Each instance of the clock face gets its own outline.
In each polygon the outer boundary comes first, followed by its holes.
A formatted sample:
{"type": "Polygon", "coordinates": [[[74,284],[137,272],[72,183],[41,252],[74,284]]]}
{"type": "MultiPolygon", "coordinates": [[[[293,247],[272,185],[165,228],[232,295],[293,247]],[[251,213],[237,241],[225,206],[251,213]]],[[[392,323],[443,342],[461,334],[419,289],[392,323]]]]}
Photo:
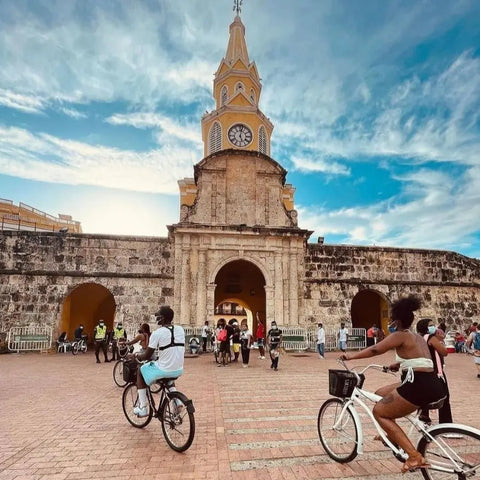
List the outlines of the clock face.
{"type": "Polygon", "coordinates": [[[234,145],[238,147],[244,147],[250,144],[252,140],[253,136],[251,131],[246,125],[242,124],[235,124],[229,129],[228,134],[229,141],[234,145]]]}

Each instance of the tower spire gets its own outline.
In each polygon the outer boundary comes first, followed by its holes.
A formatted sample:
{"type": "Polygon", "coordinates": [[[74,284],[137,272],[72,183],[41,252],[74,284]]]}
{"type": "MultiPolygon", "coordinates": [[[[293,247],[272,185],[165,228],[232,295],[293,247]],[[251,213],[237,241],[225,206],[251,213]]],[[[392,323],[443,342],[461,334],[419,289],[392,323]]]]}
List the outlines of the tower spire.
{"type": "Polygon", "coordinates": [[[233,10],[236,11],[236,15],[239,16],[241,12],[241,7],[243,3],[243,0],[234,0],[234,5],[233,10]]]}

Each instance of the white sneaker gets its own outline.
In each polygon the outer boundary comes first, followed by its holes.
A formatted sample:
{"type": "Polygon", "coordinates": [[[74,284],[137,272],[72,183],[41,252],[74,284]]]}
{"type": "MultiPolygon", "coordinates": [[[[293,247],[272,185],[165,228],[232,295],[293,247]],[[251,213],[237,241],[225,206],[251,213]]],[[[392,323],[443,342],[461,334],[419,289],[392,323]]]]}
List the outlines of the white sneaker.
{"type": "Polygon", "coordinates": [[[259,357],[263,360],[265,359],[265,356],[263,356],[259,357]]]}
{"type": "Polygon", "coordinates": [[[248,365],[244,364],[243,367],[244,368],[248,368],[248,365]]]}
{"type": "Polygon", "coordinates": [[[265,358],[261,356],[261,355],[257,357],[259,358],[257,359],[260,359],[265,358]]]}
{"type": "Polygon", "coordinates": [[[135,415],[136,415],[139,417],[144,417],[148,416],[148,409],[145,405],[145,407],[135,407],[133,411],[135,415]]]}

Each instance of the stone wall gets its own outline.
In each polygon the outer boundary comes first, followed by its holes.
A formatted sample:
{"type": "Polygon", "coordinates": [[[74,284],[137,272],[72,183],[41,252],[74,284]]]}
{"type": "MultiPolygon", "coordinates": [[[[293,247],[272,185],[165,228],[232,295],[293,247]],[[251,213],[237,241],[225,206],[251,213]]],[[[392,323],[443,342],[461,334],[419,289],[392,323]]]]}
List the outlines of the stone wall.
{"type": "Polygon", "coordinates": [[[32,322],[46,324],[58,327],[61,317],[63,303],[68,295],[75,287],[92,281],[107,288],[113,295],[117,309],[122,315],[126,324],[151,320],[151,316],[161,303],[173,304],[173,279],[174,273],[171,242],[166,238],[162,238],[24,232],[1,232],[0,240],[0,330],[6,331],[10,326],[27,324],[32,322]]]}
{"type": "Polygon", "coordinates": [[[372,289],[385,296],[389,302],[411,293],[419,295],[423,301],[423,309],[417,313],[421,316],[430,316],[456,328],[468,325],[480,318],[480,261],[452,252],[414,249],[320,245],[310,244],[307,248],[305,260],[304,304],[304,320],[307,324],[322,320],[326,325],[336,326],[342,321],[349,321],[352,299],[361,290],[372,289]]]}

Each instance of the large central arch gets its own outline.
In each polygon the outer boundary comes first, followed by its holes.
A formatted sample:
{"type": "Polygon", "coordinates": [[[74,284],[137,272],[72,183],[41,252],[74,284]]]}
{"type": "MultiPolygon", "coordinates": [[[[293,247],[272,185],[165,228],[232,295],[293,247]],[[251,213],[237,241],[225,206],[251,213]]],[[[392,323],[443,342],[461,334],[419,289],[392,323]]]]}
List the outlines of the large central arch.
{"type": "Polygon", "coordinates": [[[259,267],[252,262],[244,259],[237,259],[224,264],[218,271],[214,280],[215,287],[214,300],[214,307],[224,302],[235,302],[252,312],[253,320],[253,329],[256,329],[256,314],[258,313],[262,321],[265,322],[266,316],[266,299],[265,286],[266,282],[265,277],[259,267]]]}

